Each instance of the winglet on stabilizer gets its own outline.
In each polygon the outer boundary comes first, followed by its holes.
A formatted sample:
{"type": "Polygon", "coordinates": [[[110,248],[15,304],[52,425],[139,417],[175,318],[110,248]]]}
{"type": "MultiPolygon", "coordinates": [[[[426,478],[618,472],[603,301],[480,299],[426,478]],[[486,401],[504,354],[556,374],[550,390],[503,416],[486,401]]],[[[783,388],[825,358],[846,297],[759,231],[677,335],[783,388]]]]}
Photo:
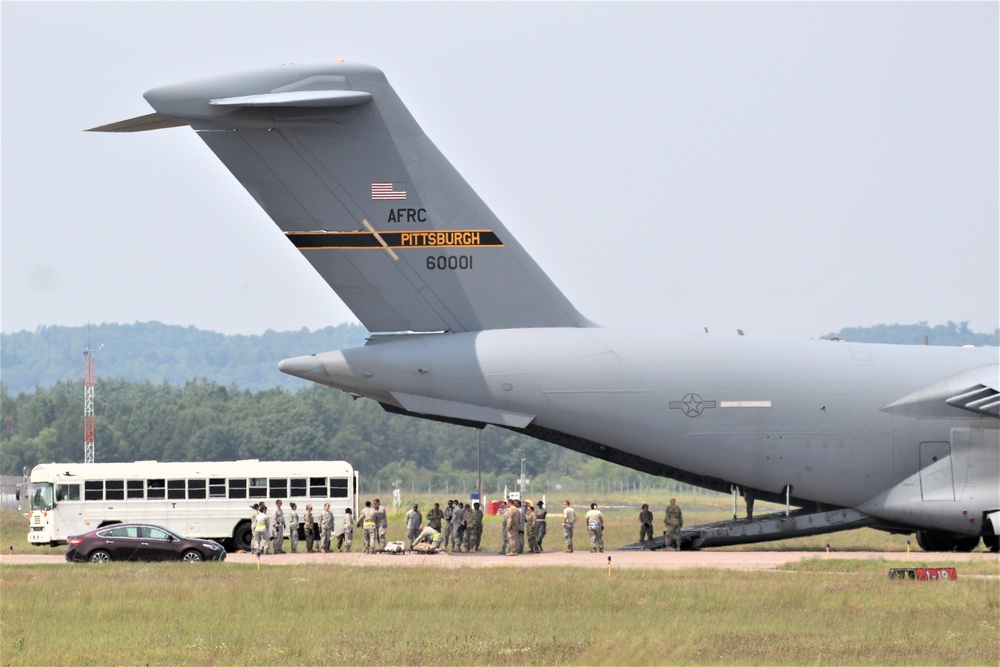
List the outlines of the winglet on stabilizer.
{"type": "Polygon", "coordinates": [[[137,132],[185,126],[190,124],[188,120],[165,114],[156,113],[146,115],[85,130],[89,132],[137,132]]]}

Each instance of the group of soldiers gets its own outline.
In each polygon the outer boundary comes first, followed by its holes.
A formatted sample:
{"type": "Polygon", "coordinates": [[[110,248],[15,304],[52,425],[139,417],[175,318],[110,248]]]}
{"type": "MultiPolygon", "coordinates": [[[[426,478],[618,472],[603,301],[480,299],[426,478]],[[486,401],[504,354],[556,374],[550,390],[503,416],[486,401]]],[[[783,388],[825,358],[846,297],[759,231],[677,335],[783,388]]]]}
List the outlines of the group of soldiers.
{"type": "MultiPolygon", "coordinates": [[[[478,501],[472,504],[450,499],[443,510],[437,502],[423,517],[418,504],[414,504],[405,517],[409,550],[428,553],[480,551],[483,528],[483,512],[478,501]]],[[[529,553],[541,553],[547,530],[547,512],[541,499],[535,503],[513,499],[501,504],[501,555],[516,556],[525,552],[526,539],[529,553]]],[[[264,502],[252,505],[251,523],[253,532],[252,551],[259,556],[266,553],[282,554],[286,530],[290,539],[290,551],[296,554],[299,540],[297,505],[292,501],[287,517],[279,498],[270,513],[264,502]]],[[[373,554],[386,550],[387,514],[379,499],[366,502],[356,521],[350,508],[346,507],[342,531],[336,535],[336,550],[352,551],[354,528],[362,528],[365,554],[373,554]]],[[[302,523],[307,553],[331,551],[335,519],[328,502],[315,517],[312,505],[306,505],[302,523]]],[[[664,516],[666,548],[681,549],[682,510],[671,497],[664,516]]],[[[592,502],[585,518],[591,543],[591,552],[603,553],[604,518],[596,504],[592,502]]],[[[573,534],[577,516],[569,500],[563,502],[562,521],[567,554],[573,552],[573,534]]],[[[654,517],[647,504],[643,504],[639,516],[641,541],[652,540],[654,517]]]]}
{"type": "Polygon", "coordinates": [[[460,500],[448,500],[444,509],[440,508],[440,503],[434,503],[433,507],[427,511],[426,519],[420,512],[418,504],[414,504],[407,513],[405,518],[409,548],[417,552],[434,553],[442,550],[454,552],[477,552],[481,550],[481,544],[484,514],[479,502],[463,504],[460,500]]]}
{"type": "Polygon", "coordinates": [[[518,499],[512,499],[501,504],[498,511],[503,517],[501,525],[501,555],[514,556],[524,553],[525,539],[527,537],[529,553],[541,553],[543,549],[543,541],[547,531],[547,512],[544,507],[543,501],[538,501],[535,506],[529,501],[522,501],[518,499]]]}
{"type": "MultiPolygon", "coordinates": [[[[277,499],[273,510],[269,513],[264,502],[251,505],[251,520],[252,534],[251,551],[258,556],[266,554],[282,554],[286,530],[290,541],[290,553],[297,553],[299,540],[299,518],[296,502],[289,503],[290,510],[286,518],[282,499],[277,499]]],[[[307,553],[319,552],[328,553],[332,550],[332,543],[335,521],[330,504],[326,503],[321,511],[315,516],[311,504],[306,505],[301,525],[304,533],[307,553]]],[[[351,508],[346,508],[342,531],[336,535],[336,550],[343,548],[350,552],[352,547],[354,527],[353,514],[351,508]]],[[[375,499],[375,509],[381,509],[378,520],[383,547],[385,538],[386,518],[384,508],[379,508],[379,501],[375,499]]],[[[368,502],[365,507],[370,508],[372,503],[368,502]]]]}
{"type": "MultiPolygon", "coordinates": [[[[670,548],[673,544],[676,551],[681,551],[681,529],[683,525],[683,517],[681,508],[676,503],[676,499],[671,498],[665,511],[664,524],[665,548],[670,548]]],[[[643,504],[639,515],[640,527],[640,542],[653,539],[653,524],[654,518],[648,504],[643,504]]]]}
{"type": "MultiPolygon", "coordinates": [[[[258,557],[266,553],[281,554],[285,553],[283,549],[286,529],[290,526],[295,527],[289,533],[291,553],[297,552],[299,539],[297,527],[299,522],[296,503],[290,503],[290,509],[287,520],[283,509],[283,501],[279,499],[275,501],[275,508],[269,513],[264,502],[251,505],[251,520],[252,536],[251,549],[258,557]]],[[[307,506],[307,511],[311,511],[311,506],[307,506]]]]}

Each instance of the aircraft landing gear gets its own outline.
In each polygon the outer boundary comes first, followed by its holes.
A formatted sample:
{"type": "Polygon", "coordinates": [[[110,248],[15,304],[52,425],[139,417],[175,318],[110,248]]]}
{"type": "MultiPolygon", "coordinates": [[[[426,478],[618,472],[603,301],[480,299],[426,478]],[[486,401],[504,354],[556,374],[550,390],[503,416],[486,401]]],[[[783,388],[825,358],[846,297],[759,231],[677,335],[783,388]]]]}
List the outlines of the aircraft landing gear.
{"type": "Polygon", "coordinates": [[[936,531],[917,531],[916,536],[917,543],[924,551],[933,552],[970,552],[978,546],[980,537],[957,535],[952,533],[936,531]]]}

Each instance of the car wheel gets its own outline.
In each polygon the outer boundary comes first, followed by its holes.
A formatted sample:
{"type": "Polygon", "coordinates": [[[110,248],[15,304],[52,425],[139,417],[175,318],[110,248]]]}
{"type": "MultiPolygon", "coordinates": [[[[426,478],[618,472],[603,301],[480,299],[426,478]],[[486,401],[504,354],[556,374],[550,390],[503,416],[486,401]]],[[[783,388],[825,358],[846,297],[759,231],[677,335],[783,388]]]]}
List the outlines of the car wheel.
{"type": "Polygon", "coordinates": [[[97,550],[90,555],[89,561],[95,563],[103,563],[110,562],[111,558],[109,552],[102,550],[97,550]]]}
{"type": "Polygon", "coordinates": [[[182,562],[193,563],[202,561],[202,557],[200,553],[194,550],[189,550],[184,552],[181,558],[182,562]]]}

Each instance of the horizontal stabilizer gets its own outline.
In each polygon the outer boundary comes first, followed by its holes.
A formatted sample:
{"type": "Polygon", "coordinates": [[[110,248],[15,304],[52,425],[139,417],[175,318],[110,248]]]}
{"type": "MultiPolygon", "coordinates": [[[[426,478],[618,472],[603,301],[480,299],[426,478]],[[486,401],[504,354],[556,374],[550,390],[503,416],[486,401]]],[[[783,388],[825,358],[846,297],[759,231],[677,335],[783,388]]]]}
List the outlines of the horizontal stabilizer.
{"type": "Polygon", "coordinates": [[[158,113],[150,114],[89,129],[88,132],[137,132],[185,126],[189,125],[189,121],[170,115],[158,113]]]}
{"type": "Polygon", "coordinates": [[[327,107],[331,108],[352,106],[365,103],[372,99],[372,94],[363,91],[341,90],[329,90],[325,91],[297,91],[251,95],[210,100],[210,104],[218,106],[265,106],[288,107],[327,107]]]}
{"type": "Polygon", "coordinates": [[[529,425],[534,419],[534,415],[530,415],[488,407],[398,392],[390,392],[394,399],[408,412],[424,415],[430,415],[472,422],[486,423],[515,428],[523,428],[529,425]]]}

